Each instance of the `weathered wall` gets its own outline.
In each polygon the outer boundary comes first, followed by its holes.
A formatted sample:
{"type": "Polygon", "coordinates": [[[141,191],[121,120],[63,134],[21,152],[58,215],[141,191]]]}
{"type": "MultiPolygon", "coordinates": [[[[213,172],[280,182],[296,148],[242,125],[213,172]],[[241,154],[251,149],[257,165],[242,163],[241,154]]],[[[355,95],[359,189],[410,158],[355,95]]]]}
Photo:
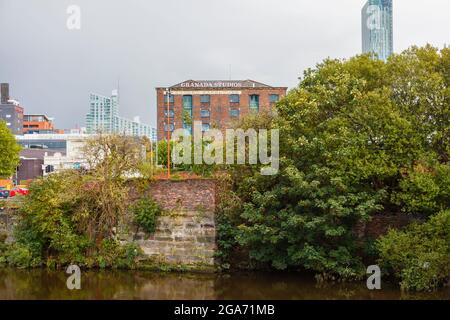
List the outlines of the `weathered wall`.
{"type": "Polygon", "coordinates": [[[6,243],[10,243],[14,241],[13,234],[17,219],[12,214],[12,212],[5,209],[4,210],[0,210],[0,237],[4,235],[6,235],[6,243]]]}
{"type": "Polygon", "coordinates": [[[406,215],[406,214],[378,214],[373,216],[369,222],[363,223],[362,222],[357,225],[355,229],[355,233],[357,234],[358,238],[369,238],[376,239],[382,236],[387,234],[390,229],[402,229],[404,228],[413,222],[420,221],[420,219],[416,217],[406,215]]]}
{"type": "Polygon", "coordinates": [[[149,235],[139,231],[133,238],[141,247],[146,255],[168,264],[210,267],[214,267],[214,256],[216,249],[216,228],[214,214],[216,203],[216,183],[212,180],[205,180],[165,181],[163,180],[154,182],[149,188],[147,193],[161,206],[165,213],[158,220],[156,234],[149,235]]]}

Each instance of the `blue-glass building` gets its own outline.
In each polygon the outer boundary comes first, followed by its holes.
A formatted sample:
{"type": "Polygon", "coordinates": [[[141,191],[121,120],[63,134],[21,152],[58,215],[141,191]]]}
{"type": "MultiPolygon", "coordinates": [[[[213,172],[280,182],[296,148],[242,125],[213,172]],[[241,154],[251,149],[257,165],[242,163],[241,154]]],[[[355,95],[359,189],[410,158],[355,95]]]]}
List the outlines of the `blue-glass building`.
{"type": "Polygon", "coordinates": [[[393,0],[368,0],[362,10],[362,41],[363,53],[373,53],[378,58],[386,61],[389,56],[393,53],[393,0]]]}

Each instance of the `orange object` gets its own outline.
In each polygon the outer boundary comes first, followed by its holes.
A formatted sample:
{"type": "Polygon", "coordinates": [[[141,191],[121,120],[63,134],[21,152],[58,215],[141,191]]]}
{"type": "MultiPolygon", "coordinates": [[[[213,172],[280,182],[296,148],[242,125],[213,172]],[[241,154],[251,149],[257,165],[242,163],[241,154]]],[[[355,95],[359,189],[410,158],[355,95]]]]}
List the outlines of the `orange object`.
{"type": "Polygon", "coordinates": [[[2,188],[6,188],[4,189],[9,190],[13,187],[13,183],[12,180],[4,179],[5,180],[0,180],[0,187],[2,188]]]}
{"type": "Polygon", "coordinates": [[[50,119],[45,115],[24,115],[23,124],[23,133],[27,133],[31,132],[47,130],[50,131],[54,130],[54,126],[52,120],[50,119]]]}
{"type": "Polygon", "coordinates": [[[167,93],[167,120],[168,118],[167,124],[168,140],[167,138],[168,150],[168,158],[167,156],[168,162],[168,174],[167,178],[170,179],[170,134],[171,130],[170,123],[170,94],[171,96],[170,88],[167,93]]]}

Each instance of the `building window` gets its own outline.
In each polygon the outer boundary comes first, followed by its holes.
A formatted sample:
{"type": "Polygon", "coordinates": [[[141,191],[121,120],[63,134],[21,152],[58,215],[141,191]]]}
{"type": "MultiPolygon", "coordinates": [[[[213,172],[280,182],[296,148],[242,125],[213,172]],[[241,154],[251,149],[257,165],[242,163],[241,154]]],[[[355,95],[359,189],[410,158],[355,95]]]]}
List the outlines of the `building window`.
{"type": "MultiPolygon", "coordinates": [[[[169,98],[169,103],[174,103],[174,95],[170,95],[169,98]]],[[[166,93],[164,96],[164,103],[167,103],[167,100],[168,98],[166,93]]]]}
{"type": "Polygon", "coordinates": [[[279,101],[279,95],[277,94],[272,94],[269,96],[269,100],[271,104],[276,103],[279,101]]]}
{"type": "Polygon", "coordinates": [[[172,124],[169,125],[165,124],[164,127],[164,131],[167,131],[165,132],[169,131],[169,129],[168,131],[169,127],[171,132],[174,131],[174,125],[172,124]]]}
{"type": "Polygon", "coordinates": [[[183,123],[183,129],[184,129],[190,132],[192,131],[192,125],[190,124],[183,123]]]}
{"type": "Polygon", "coordinates": [[[182,115],[183,119],[183,123],[191,121],[193,113],[192,114],[193,108],[193,99],[192,95],[185,95],[187,96],[183,96],[183,113],[182,115]]]}
{"type": "Polygon", "coordinates": [[[202,131],[205,132],[210,130],[210,124],[208,123],[203,123],[202,126],[202,131]]]}
{"type": "Polygon", "coordinates": [[[193,101],[193,100],[191,95],[185,95],[187,96],[183,96],[183,108],[186,109],[192,109],[193,101]]]}
{"type": "Polygon", "coordinates": [[[250,95],[250,101],[249,106],[251,110],[255,111],[259,111],[259,95],[250,95]]]}
{"type": "Polygon", "coordinates": [[[210,111],[208,110],[201,110],[201,117],[203,118],[210,117],[210,111]]]}
{"type": "Polygon", "coordinates": [[[240,114],[240,110],[238,109],[230,109],[229,113],[230,115],[230,117],[239,117],[240,114]]]}
{"type": "Polygon", "coordinates": [[[210,103],[210,95],[201,95],[200,99],[201,103],[210,103]]]}
{"type": "Polygon", "coordinates": [[[54,166],[52,165],[47,165],[45,168],[45,173],[51,173],[55,171],[54,166]]]}
{"type": "Polygon", "coordinates": [[[167,117],[173,118],[174,116],[174,110],[169,110],[169,113],[166,109],[164,112],[164,116],[167,117]]]}
{"type": "Polygon", "coordinates": [[[240,96],[237,94],[231,94],[229,97],[230,103],[240,103],[240,96]]]}

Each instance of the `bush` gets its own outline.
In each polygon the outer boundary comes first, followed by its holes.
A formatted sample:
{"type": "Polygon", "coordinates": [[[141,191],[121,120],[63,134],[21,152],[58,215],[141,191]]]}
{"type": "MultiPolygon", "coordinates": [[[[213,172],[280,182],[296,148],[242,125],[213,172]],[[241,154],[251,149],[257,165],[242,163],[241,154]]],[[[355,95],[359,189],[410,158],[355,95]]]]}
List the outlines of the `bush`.
{"type": "Polygon", "coordinates": [[[130,269],[135,267],[137,262],[137,258],[141,257],[142,251],[139,246],[133,243],[122,245],[118,241],[112,240],[104,240],[101,245],[98,254],[97,259],[97,263],[100,268],[123,268],[130,269]]]}
{"type": "Polygon", "coordinates": [[[5,255],[6,261],[9,265],[18,268],[31,268],[41,266],[42,262],[40,258],[33,255],[32,251],[28,247],[19,244],[15,244],[8,248],[5,255]]]}
{"type": "Polygon", "coordinates": [[[449,206],[450,200],[450,166],[446,165],[437,165],[433,167],[421,165],[416,165],[411,172],[406,173],[404,178],[399,182],[400,191],[393,194],[392,199],[397,205],[401,206],[403,212],[410,214],[430,215],[445,209],[449,206]]]}
{"type": "Polygon", "coordinates": [[[273,118],[265,122],[261,114],[238,123],[240,128],[275,128],[280,130],[279,140],[280,166],[278,174],[264,177],[252,166],[232,166],[233,190],[244,203],[234,215],[239,217],[232,222],[239,233],[222,232],[232,229],[219,227],[219,243],[232,244],[228,236],[234,237],[253,260],[280,269],[307,269],[323,275],[347,279],[361,278],[366,273],[363,261],[364,249],[355,232],[359,224],[369,221],[371,216],[383,212],[394,214],[411,213],[426,217],[447,208],[449,203],[449,123],[447,62],[450,55],[449,47],[440,50],[427,46],[423,48],[412,48],[384,62],[364,55],[345,60],[327,59],[305,73],[298,87],[277,103],[273,118]]]}
{"type": "Polygon", "coordinates": [[[151,234],[155,232],[157,220],[157,217],[161,215],[162,211],[157,203],[151,199],[147,198],[143,198],[138,201],[132,206],[132,210],[134,214],[134,220],[136,224],[144,229],[147,233],[151,234]]]}
{"type": "Polygon", "coordinates": [[[446,210],[430,218],[428,222],[421,224],[413,224],[404,231],[398,231],[392,230],[385,236],[378,240],[377,245],[380,256],[380,265],[386,270],[401,280],[400,284],[403,289],[408,290],[427,291],[436,289],[446,281],[450,275],[450,210],[446,210]]]}

